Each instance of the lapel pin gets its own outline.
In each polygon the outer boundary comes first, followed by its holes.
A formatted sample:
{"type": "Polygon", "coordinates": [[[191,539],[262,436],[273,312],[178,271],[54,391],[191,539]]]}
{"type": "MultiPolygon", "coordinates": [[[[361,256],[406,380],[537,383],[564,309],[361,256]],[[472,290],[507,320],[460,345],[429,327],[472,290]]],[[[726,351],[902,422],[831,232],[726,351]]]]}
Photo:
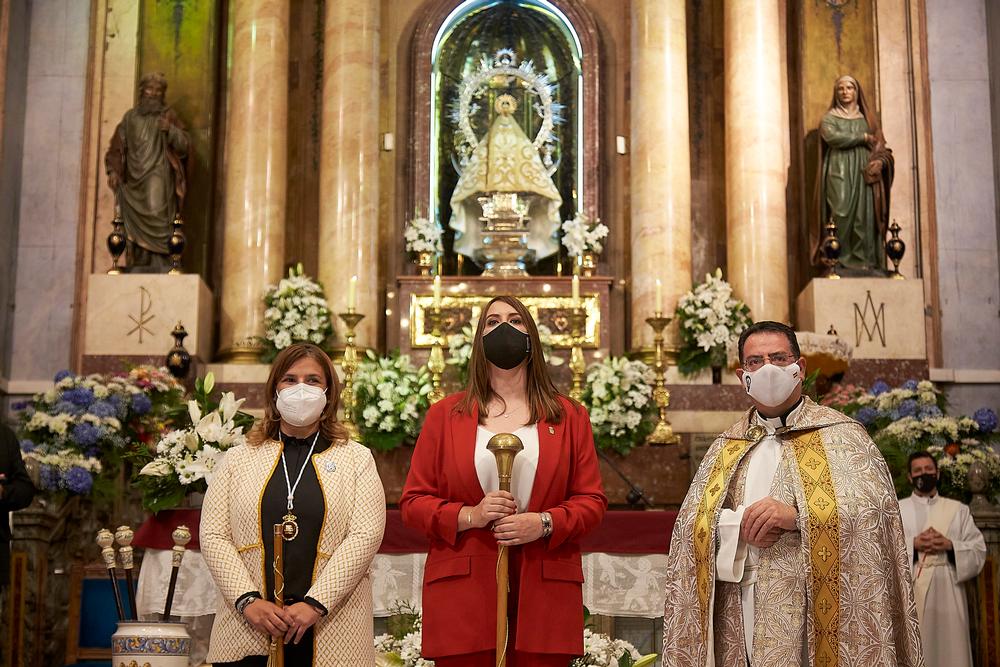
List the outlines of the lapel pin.
{"type": "Polygon", "coordinates": [[[336,471],[336,466],[335,462],[331,461],[327,462],[326,462],[325,466],[325,471],[329,473],[332,473],[336,471]]]}
{"type": "Polygon", "coordinates": [[[550,435],[554,435],[555,434],[555,430],[553,426],[548,426],[548,431],[550,435]]]}

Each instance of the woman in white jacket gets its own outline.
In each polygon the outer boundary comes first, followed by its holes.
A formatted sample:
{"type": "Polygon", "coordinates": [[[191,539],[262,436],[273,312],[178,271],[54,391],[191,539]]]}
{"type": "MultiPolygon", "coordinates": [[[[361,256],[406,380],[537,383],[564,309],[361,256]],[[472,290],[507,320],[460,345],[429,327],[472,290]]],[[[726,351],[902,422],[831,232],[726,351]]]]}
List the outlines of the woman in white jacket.
{"type": "Polygon", "coordinates": [[[271,637],[284,641],[285,665],[346,666],[374,665],[372,603],[369,567],[382,539],[385,522],[385,495],[370,450],[351,440],[337,416],[340,388],[331,360],[320,348],[307,343],[288,346],[275,359],[265,388],[266,408],[245,445],[229,450],[213,478],[204,501],[200,533],[202,552],[221,594],[207,657],[214,665],[265,666],[271,637]],[[284,524],[284,609],[273,603],[273,524],[284,524]]]}

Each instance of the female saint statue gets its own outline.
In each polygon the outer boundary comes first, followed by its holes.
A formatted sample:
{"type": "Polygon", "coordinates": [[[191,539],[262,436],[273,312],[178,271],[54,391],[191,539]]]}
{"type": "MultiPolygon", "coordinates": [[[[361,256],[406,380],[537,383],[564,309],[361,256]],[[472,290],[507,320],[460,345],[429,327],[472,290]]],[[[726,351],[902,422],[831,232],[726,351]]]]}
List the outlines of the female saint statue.
{"type": "Polygon", "coordinates": [[[457,183],[451,198],[452,215],[450,226],[456,231],[455,252],[472,257],[482,245],[482,232],[479,220],[483,213],[477,197],[496,192],[520,192],[529,206],[525,217],[530,219],[527,246],[534,251],[537,260],[557,253],[559,245],[556,235],[560,225],[559,209],[562,203],[562,198],[544,166],[535,147],[513,117],[518,105],[513,96],[504,93],[497,98],[494,107],[497,114],[488,132],[477,145],[457,183]]]}
{"type": "Polygon", "coordinates": [[[836,226],[836,235],[841,245],[840,263],[846,276],[885,275],[886,264],[884,241],[889,220],[890,194],[894,170],[894,161],[873,111],[866,102],[860,84],[852,76],[842,76],[836,81],[830,106],[820,125],[821,154],[818,190],[820,213],[816,233],[831,217],[836,226]]]}

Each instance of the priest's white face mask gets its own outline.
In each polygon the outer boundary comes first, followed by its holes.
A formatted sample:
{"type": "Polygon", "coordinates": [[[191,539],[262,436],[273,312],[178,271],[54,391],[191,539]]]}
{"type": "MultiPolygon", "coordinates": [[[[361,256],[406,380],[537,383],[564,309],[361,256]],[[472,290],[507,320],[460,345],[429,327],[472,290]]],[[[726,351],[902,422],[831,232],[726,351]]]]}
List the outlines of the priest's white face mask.
{"type": "Polygon", "coordinates": [[[293,386],[284,388],[277,393],[276,400],[276,407],[283,421],[296,427],[304,427],[315,423],[320,417],[327,403],[326,394],[326,389],[302,383],[293,386]]]}
{"type": "Polygon", "coordinates": [[[754,371],[743,371],[742,380],[747,393],[760,404],[769,407],[777,407],[782,405],[791,395],[802,380],[802,372],[799,364],[793,363],[786,366],[778,366],[772,363],[767,363],[754,371]]]}

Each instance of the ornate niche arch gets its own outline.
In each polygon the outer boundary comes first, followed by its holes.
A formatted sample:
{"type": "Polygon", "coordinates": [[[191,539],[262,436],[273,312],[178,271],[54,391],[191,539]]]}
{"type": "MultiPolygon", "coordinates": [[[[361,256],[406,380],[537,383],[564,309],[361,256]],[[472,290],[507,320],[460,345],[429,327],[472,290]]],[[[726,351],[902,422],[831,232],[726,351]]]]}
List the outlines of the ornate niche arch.
{"type": "Polygon", "coordinates": [[[420,11],[423,18],[414,31],[412,51],[412,81],[410,102],[409,187],[407,195],[407,210],[427,211],[429,207],[436,207],[439,221],[445,225],[447,202],[440,202],[437,191],[432,193],[432,150],[434,114],[441,114],[440,108],[434,111],[432,101],[437,93],[432,82],[435,50],[441,31],[467,8],[476,11],[505,3],[531,5],[549,9],[569,26],[578,45],[580,57],[580,93],[573,103],[582,108],[580,123],[576,136],[580,156],[576,160],[579,172],[578,189],[583,193],[577,199],[577,207],[592,217],[601,217],[600,143],[599,122],[599,94],[600,43],[596,22],[579,0],[429,0],[420,11]]]}

